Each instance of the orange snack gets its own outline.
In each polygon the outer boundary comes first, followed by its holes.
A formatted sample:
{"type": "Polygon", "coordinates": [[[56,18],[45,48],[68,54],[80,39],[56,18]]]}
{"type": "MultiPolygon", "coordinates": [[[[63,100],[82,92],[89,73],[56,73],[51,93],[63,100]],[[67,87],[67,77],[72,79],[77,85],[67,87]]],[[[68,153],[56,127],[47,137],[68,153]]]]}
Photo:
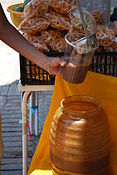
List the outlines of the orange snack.
{"type": "Polygon", "coordinates": [[[52,27],[61,31],[64,30],[69,30],[70,26],[70,19],[66,16],[53,11],[51,11],[44,14],[44,15],[50,22],[51,27],[52,27]]]}
{"type": "Polygon", "coordinates": [[[103,12],[99,11],[92,11],[92,15],[93,15],[95,19],[97,24],[101,25],[104,24],[104,16],[103,12]]]}
{"type": "Polygon", "coordinates": [[[99,41],[101,46],[108,47],[112,45],[113,41],[109,39],[104,39],[99,41]]]}
{"type": "MultiPolygon", "coordinates": [[[[72,23],[72,28],[76,30],[77,29],[80,33],[84,33],[84,29],[81,18],[80,19],[80,14],[78,13],[77,15],[77,10],[78,9],[74,8],[69,15],[70,15],[71,25],[72,23]]],[[[95,25],[96,27],[96,23],[94,17],[86,11],[84,10],[83,14],[84,12],[84,21],[85,19],[87,29],[89,34],[91,34],[95,32],[96,28],[95,25]]]]}
{"type": "Polygon", "coordinates": [[[63,1],[59,0],[50,0],[50,5],[56,12],[64,14],[68,14],[71,9],[72,5],[72,0],[61,0],[63,1]]]}
{"type": "Polygon", "coordinates": [[[68,41],[72,43],[73,43],[83,37],[85,36],[81,33],[74,33],[72,36],[72,34],[68,36],[68,41]]]}
{"type": "Polygon", "coordinates": [[[33,18],[36,16],[38,16],[38,17],[44,13],[48,11],[48,5],[46,1],[47,0],[33,0],[29,2],[24,9],[24,10],[23,14],[24,18],[28,19],[33,18]]]}
{"type": "Polygon", "coordinates": [[[56,41],[56,35],[54,31],[55,30],[51,30],[47,31],[42,31],[41,34],[42,38],[45,43],[51,47],[54,41],[55,39],[56,41]]]}
{"type": "Polygon", "coordinates": [[[66,43],[64,38],[62,36],[61,38],[57,38],[53,43],[52,48],[53,51],[64,52],[66,43]]]}
{"type": "Polygon", "coordinates": [[[114,37],[115,37],[115,33],[113,29],[105,26],[98,26],[96,34],[97,39],[98,39],[101,46],[107,47],[112,45],[114,37]]]}
{"type": "Polygon", "coordinates": [[[47,30],[49,31],[45,31],[41,32],[42,39],[43,39],[46,44],[54,51],[60,52],[64,52],[65,48],[65,44],[66,44],[65,40],[62,36],[61,38],[61,33],[59,31],[55,30],[47,30]]]}
{"type": "Polygon", "coordinates": [[[45,43],[41,37],[42,36],[35,36],[27,34],[24,34],[24,37],[35,47],[39,50],[42,51],[49,52],[49,48],[48,47],[45,43]]]}
{"type": "Polygon", "coordinates": [[[47,29],[50,24],[50,23],[47,19],[43,18],[39,17],[41,18],[35,18],[27,20],[25,19],[21,22],[18,28],[20,28],[18,29],[25,33],[32,34],[33,34],[33,35],[38,33],[42,31],[47,29]]]}

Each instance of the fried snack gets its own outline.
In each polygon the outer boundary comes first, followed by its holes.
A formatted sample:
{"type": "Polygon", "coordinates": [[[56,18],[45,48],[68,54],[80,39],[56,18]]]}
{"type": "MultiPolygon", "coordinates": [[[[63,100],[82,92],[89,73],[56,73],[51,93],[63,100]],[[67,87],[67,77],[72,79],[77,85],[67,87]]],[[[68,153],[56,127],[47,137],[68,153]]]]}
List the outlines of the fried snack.
{"type": "Polygon", "coordinates": [[[37,36],[26,34],[24,34],[24,36],[34,47],[43,52],[49,52],[49,48],[48,47],[41,37],[42,36],[37,36]]]}
{"type": "Polygon", "coordinates": [[[55,28],[56,29],[61,31],[68,30],[69,30],[70,26],[70,19],[66,16],[53,11],[51,11],[49,12],[44,14],[44,15],[50,22],[51,27],[55,28]]]}
{"type": "Polygon", "coordinates": [[[84,36],[85,35],[84,30],[80,29],[81,28],[76,28],[72,27],[71,29],[70,27],[69,33],[76,33],[80,36],[84,36]]]}
{"type": "Polygon", "coordinates": [[[49,30],[47,31],[42,31],[41,34],[43,40],[48,46],[52,47],[52,45],[54,41],[55,39],[56,41],[56,32],[55,34],[54,30],[49,30]]]}
{"type": "Polygon", "coordinates": [[[56,38],[60,38],[61,36],[61,32],[56,30],[55,31],[56,38]]]}
{"type": "Polygon", "coordinates": [[[78,41],[79,39],[84,37],[84,34],[80,33],[74,33],[73,35],[69,35],[68,37],[68,41],[74,44],[74,42],[78,41]]]}
{"type": "Polygon", "coordinates": [[[92,46],[88,46],[90,45],[84,44],[80,45],[76,43],[76,48],[75,48],[77,52],[77,53],[82,54],[87,54],[93,51],[94,50],[96,49],[92,46]]]}
{"type": "MultiPolygon", "coordinates": [[[[70,14],[70,18],[72,26],[72,28],[79,31],[80,33],[84,33],[84,29],[82,23],[82,21],[79,14],[78,15],[76,9],[73,9],[72,13],[71,11],[70,14]]],[[[84,11],[84,17],[86,24],[87,29],[89,34],[90,34],[94,33],[96,29],[95,28],[96,25],[95,20],[92,16],[92,14],[91,16],[88,12],[84,11]]]]}
{"type": "Polygon", "coordinates": [[[107,39],[102,39],[104,40],[100,40],[99,42],[101,46],[107,47],[111,46],[113,42],[111,41],[113,40],[107,39]]]}
{"type": "Polygon", "coordinates": [[[112,48],[115,50],[117,50],[117,42],[113,41],[111,47],[112,48]]]}
{"type": "Polygon", "coordinates": [[[58,38],[53,42],[52,47],[51,47],[53,51],[62,52],[64,52],[66,43],[64,38],[62,37],[60,38],[58,38]]]}
{"type": "Polygon", "coordinates": [[[66,43],[64,38],[62,37],[60,32],[56,30],[47,30],[49,31],[45,31],[41,32],[42,39],[43,39],[46,44],[54,51],[60,52],[64,52],[65,46],[66,43]]]}
{"type": "Polygon", "coordinates": [[[48,4],[46,0],[31,0],[26,6],[24,9],[23,14],[24,18],[28,19],[33,18],[37,16],[39,17],[40,15],[44,15],[42,14],[48,11],[48,4]]]}
{"type": "Polygon", "coordinates": [[[50,24],[50,23],[47,19],[43,18],[39,17],[41,18],[37,18],[29,19],[30,20],[25,19],[21,22],[18,28],[20,30],[25,33],[32,34],[33,35],[38,33],[42,31],[47,29],[50,24]]]}
{"type": "Polygon", "coordinates": [[[50,0],[50,5],[56,12],[64,14],[68,14],[71,9],[72,5],[72,0],[61,0],[63,1],[59,0],[50,0]]]}
{"type": "Polygon", "coordinates": [[[92,11],[92,15],[93,15],[95,19],[97,24],[99,25],[103,25],[104,23],[104,16],[103,12],[99,11],[92,11]]]}
{"type": "Polygon", "coordinates": [[[101,27],[98,27],[97,29],[96,36],[99,41],[100,45],[106,47],[111,46],[113,42],[113,40],[115,37],[115,33],[113,29],[105,26],[101,27]]]}

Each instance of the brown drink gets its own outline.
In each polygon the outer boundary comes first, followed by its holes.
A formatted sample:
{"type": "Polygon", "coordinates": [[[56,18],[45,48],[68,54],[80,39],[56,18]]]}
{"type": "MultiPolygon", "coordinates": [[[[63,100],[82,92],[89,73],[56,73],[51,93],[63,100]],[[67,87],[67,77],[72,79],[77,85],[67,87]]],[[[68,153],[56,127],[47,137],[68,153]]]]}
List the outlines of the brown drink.
{"type": "Polygon", "coordinates": [[[78,65],[79,66],[74,65],[71,63],[67,65],[64,69],[62,73],[62,77],[65,81],[75,84],[79,84],[83,82],[85,78],[90,65],[80,65],[82,66],[78,65]]]}
{"type": "Polygon", "coordinates": [[[82,38],[77,40],[77,37],[76,40],[74,39],[76,35],[75,33],[68,33],[65,38],[67,43],[65,53],[65,58],[67,61],[67,63],[65,67],[61,72],[61,75],[64,80],[70,83],[77,84],[78,84],[82,83],[85,79],[87,73],[93,56],[96,48],[96,44],[95,46],[91,46],[87,45],[87,41],[85,37],[82,38]],[[72,38],[73,40],[72,42],[71,40],[72,38]],[[69,39],[70,38],[70,41],[69,39]]]}

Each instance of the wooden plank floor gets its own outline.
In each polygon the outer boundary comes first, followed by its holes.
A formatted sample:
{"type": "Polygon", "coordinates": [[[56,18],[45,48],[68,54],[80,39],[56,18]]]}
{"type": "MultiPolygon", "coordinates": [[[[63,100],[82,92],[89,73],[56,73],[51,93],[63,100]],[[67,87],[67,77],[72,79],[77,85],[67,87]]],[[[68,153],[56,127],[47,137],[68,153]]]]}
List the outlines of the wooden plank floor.
{"type": "MultiPolygon", "coordinates": [[[[1,164],[1,175],[21,175],[22,173],[22,133],[21,114],[21,103],[20,94],[18,91],[18,81],[15,82],[7,86],[0,86],[0,109],[2,121],[2,133],[4,145],[4,152],[1,164]]],[[[28,168],[35,150],[37,144],[39,139],[39,136],[31,136],[31,142],[30,140],[29,133],[28,136],[28,168]]],[[[40,98],[42,98],[40,101],[40,106],[41,104],[41,100],[43,104],[44,103],[44,99],[45,97],[45,101],[48,102],[47,107],[44,111],[41,111],[40,112],[41,116],[43,112],[44,116],[46,116],[49,108],[49,106],[51,99],[52,93],[46,94],[42,94],[42,92],[40,92],[40,98]]]]}

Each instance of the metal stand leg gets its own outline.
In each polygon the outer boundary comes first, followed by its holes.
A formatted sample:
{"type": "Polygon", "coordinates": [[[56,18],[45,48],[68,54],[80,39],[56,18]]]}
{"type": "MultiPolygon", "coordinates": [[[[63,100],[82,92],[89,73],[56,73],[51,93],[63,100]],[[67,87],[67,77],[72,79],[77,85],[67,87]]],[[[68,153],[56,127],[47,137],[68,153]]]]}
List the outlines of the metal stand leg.
{"type": "Polygon", "coordinates": [[[28,94],[29,96],[30,92],[25,92],[23,93],[22,102],[22,146],[23,160],[23,175],[27,175],[27,150],[28,152],[27,145],[27,102],[28,94]]]}

